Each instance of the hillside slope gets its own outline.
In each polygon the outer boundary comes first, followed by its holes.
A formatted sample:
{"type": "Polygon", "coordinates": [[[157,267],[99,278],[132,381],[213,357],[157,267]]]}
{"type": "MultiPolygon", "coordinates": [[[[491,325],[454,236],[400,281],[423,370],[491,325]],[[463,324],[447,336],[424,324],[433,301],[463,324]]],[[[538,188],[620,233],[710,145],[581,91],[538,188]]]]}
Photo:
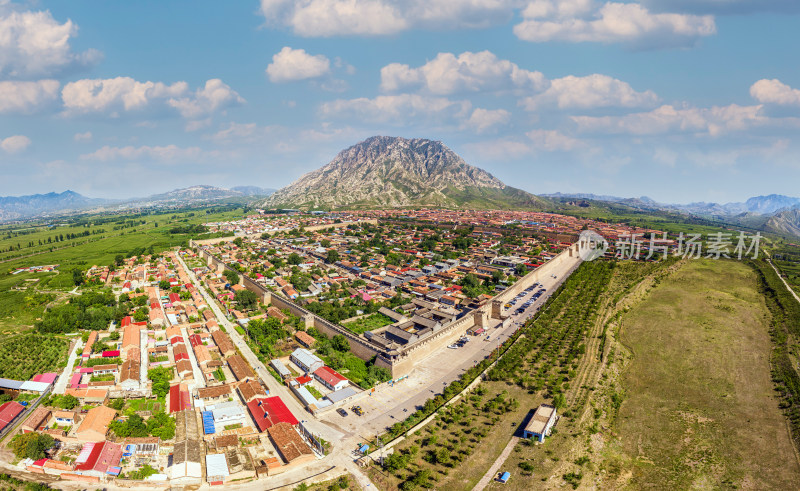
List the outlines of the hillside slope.
{"type": "Polygon", "coordinates": [[[488,172],[470,165],[441,142],[421,139],[375,136],[342,151],[327,165],[303,176],[292,184],[272,194],[263,204],[268,207],[286,207],[307,209],[320,208],[368,208],[418,206],[477,208],[508,208],[541,207],[544,201],[529,193],[507,186],[488,172]]]}

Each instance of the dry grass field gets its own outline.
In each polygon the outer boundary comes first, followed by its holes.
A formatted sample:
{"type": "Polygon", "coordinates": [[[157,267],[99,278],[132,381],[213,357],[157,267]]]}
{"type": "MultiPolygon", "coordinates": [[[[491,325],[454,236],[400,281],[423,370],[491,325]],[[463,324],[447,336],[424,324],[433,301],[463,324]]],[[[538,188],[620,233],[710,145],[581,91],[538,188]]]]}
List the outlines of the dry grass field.
{"type": "Polygon", "coordinates": [[[786,421],[778,406],[771,379],[769,360],[771,345],[768,329],[769,313],[758,290],[754,271],[744,264],[734,261],[706,261],[690,261],[658,286],[622,319],[621,342],[632,351],[632,360],[620,379],[626,395],[614,427],[614,437],[604,452],[608,488],[645,489],[797,489],[800,484],[800,467],[789,437],[786,421]]]}

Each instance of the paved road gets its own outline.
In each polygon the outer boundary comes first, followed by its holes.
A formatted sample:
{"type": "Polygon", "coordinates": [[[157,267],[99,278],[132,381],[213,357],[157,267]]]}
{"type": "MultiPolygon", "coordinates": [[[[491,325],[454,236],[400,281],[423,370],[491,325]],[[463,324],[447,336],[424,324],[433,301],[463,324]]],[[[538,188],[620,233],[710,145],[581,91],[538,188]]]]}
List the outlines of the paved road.
{"type": "Polygon", "coordinates": [[[201,370],[200,369],[196,359],[194,351],[189,340],[189,334],[186,327],[182,327],[181,330],[183,336],[185,340],[188,354],[192,366],[194,381],[191,383],[187,384],[189,387],[202,388],[206,387],[205,379],[201,370]]]}
{"type": "Polygon", "coordinates": [[[270,391],[270,395],[279,396],[299,420],[304,420],[307,428],[314,433],[331,442],[338,442],[343,438],[343,433],[320,422],[302,406],[286,386],[280,383],[267,371],[266,367],[253,352],[242,336],[237,332],[233,323],[228,320],[213,297],[204,288],[192,270],[187,267],[180,255],[176,254],[178,260],[195,286],[204,297],[208,305],[215,314],[220,324],[225,327],[232,340],[243,356],[254,369],[256,373],[270,391]]]}
{"type": "Polygon", "coordinates": [[[77,358],[78,351],[83,347],[82,339],[78,337],[74,348],[69,356],[67,365],[62,372],[55,385],[53,391],[56,394],[62,394],[66,391],[67,385],[71,377],[74,364],[77,358]]]}
{"type": "Polygon", "coordinates": [[[478,483],[472,491],[482,491],[494,479],[498,476],[500,468],[513,450],[520,438],[513,435],[510,441],[495,461],[487,472],[478,483]]]}
{"type": "Polygon", "coordinates": [[[800,298],[794,290],[786,281],[781,274],[777,267],[772,262],[771,258],[766,259],[772,267],[787,289],[800,304],[800,298]]]}

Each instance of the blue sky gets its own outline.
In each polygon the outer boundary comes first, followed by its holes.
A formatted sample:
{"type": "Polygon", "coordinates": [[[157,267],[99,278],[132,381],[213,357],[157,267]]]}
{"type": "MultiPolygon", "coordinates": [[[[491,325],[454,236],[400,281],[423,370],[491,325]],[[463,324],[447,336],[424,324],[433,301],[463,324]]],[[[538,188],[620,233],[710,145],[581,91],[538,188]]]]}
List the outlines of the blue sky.
{"type": "Polygon", "coordinates": [[[576,0],[309,0],[122,2],[11,2],[0,0],[0,165],[5,178],[0,181],[0,195],[16,195],[72,189],[92,197],[138,197],[194,184],[283,186],[330,161],[338,151],[374,134],[440,139],[472,164],[486,169],[510,185],[536,193],[579,192],[651,197],[666,202],[739,201],[754,195],[774,193],[799,195],[800,72],[797,61],[799,3],[786,0],[642,0],[635,2],[576,0]]]}

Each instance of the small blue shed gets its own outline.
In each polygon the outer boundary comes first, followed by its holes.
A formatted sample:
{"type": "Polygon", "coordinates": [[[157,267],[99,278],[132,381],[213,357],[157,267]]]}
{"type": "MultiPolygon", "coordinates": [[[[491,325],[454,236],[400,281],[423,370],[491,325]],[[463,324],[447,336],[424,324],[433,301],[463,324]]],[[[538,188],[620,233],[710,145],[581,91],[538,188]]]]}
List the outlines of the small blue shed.
{"type": "Polygon", "coordinates": [[[499,480],[500,482],[506,484],[510,477],[510,473],[508,472],[504,472],[500,475],[499,480]]]}

